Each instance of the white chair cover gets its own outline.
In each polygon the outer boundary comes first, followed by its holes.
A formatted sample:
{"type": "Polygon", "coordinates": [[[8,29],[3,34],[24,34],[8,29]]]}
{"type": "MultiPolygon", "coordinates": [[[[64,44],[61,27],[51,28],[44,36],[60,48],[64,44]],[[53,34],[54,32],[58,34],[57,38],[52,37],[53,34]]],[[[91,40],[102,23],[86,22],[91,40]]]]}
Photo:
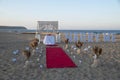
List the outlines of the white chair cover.
{"type": "Polygon", "coordinates": [[[93,33],[88,33],[88,42],[93,42],[93,33]]]}
{"type": "Polygon", "coordinates": [[[80,35],[80,41],[83,42],[83,37],[81,32],[80,35]]]}
{"type": "Polygon", "coordinates": [[[80,41],[82,42],[86,42],[86,34],[84,33],[80,33],[80,41]]]}
{"type": "Polygon", "coordinates": [[[78,33],[75,32],[74,35],[74,42],[78,41],[78,33]]]}
{"type": "Polygon", "coordinates": [[[110,33],[103,33],[104,42],[109,42],[110,40],[110,33]]]}
{"type": "Polygon", "coordinates": [[[99,42],[99,34],[98,33],[96,34],[95,35],[96,42],[99,42]]]}
{"type": "Polygon", "coordinates": [[[59,33],[60,34],[56,34],[56,42],[60,43],[61,41],[61,34],[59,33]]]}
{"type": "Polygon", "coordinates": [[[74,33],[69,33],[69,42],[72,42],[72,34],[74,33]]]}
{"type": "Polygon", "coordinates": [[[111,33],[111,41],[114,42],[115,42],[115,33],[111,33]]]}
{"type": "Polygon", "coordinates": [[[103,41],[106,42],[106,35],[107,34],[103,33],[103,41]]]}
{"type": "Polygon", "coordinates": [[[110,42],[110,33],[107,33],[106,36],[107,42],[110,42]]]}

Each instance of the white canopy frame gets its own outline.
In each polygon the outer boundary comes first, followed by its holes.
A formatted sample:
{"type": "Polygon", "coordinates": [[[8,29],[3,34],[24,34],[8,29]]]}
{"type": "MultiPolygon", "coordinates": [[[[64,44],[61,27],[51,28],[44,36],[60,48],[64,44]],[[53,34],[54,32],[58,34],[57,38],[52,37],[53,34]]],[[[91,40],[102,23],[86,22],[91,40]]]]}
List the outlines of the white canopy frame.
{"type": "Polygon", "coordinates": [[[40,39],[39,40],[39,44],[41,40],[42,42],[41,38],[42,34],[49,34],[50,32],[54,34],[55,33],[58,31],[58,21],[37,21],[37,27],[35,37],[36,38],[40,39]]]}

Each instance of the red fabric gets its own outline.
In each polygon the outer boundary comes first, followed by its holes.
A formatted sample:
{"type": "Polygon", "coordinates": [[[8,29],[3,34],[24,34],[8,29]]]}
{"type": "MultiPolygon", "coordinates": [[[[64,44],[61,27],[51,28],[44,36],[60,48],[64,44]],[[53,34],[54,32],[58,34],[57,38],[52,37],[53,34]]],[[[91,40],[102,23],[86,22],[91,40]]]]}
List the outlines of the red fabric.
{"type": "Polygon", "coordinates": [[[72,67],[76,67],[76,66],[66,53],[65,53],[63,49],[59,47],[53,47],[55,48],[51,47],[53,48],[49,47],[46,47],[46,60],[47,68],[59,68],[72,67]]]}

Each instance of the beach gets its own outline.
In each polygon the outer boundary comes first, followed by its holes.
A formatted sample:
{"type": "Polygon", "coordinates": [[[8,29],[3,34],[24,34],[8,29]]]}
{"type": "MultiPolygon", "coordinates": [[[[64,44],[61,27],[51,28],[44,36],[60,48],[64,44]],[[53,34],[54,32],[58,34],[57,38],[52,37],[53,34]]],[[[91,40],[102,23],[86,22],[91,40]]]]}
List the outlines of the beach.
{"type": "Polygon", "coordinates": [[[73,61],[77,66],[78,67],[72,68],[54,68],[48,69],[46,66],[46,46],[41,42],[38,46],[37,53],[30,58],[31,64],[26,68],[24,68],[25,60],[24,56],[21,54],[23,50],[29,47],[29,42],[34,38],[35,34],[21,34],[13,32],[14,33],[10,32],[6,33],[2,32],[0,34],[0,80],[119,80],[120,78],[120,39],[120,35],[117,36],[117,41],[115,42],[85,42],[81,49],[81,53],[79,54],[78,54],[70,47],[74,45],[74,43],[70,43],[69,46],[70,46],[69,49],[65,50],[64,48],[65,44],[63,42],[57,45],[63,48],[67,54],[73,61]],[[91,55],[94,52],[90,49],[86,51],[84,49],[89,46],[92,47],[94,46],[95,45],[102,47],[103,51],[100,57],[99,58],[100,61],[97,67],[91,67],[92,62],[93,64],[93,59],[91,55]],[[17,51],[17,53],[14,53],[14,51],[17,51]]]}

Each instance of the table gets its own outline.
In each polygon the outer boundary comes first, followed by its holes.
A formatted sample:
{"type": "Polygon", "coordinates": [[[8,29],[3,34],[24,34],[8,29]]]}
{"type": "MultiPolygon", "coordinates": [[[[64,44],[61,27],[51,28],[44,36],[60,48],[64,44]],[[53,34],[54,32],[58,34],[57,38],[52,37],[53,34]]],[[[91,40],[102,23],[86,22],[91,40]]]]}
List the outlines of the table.
{"type": "Polygon", "coordinates": [[[44,37],[43,44],[48,45],[54,45],[55,43],[55,37],[52,35],[47,35],[44,37]]]}

